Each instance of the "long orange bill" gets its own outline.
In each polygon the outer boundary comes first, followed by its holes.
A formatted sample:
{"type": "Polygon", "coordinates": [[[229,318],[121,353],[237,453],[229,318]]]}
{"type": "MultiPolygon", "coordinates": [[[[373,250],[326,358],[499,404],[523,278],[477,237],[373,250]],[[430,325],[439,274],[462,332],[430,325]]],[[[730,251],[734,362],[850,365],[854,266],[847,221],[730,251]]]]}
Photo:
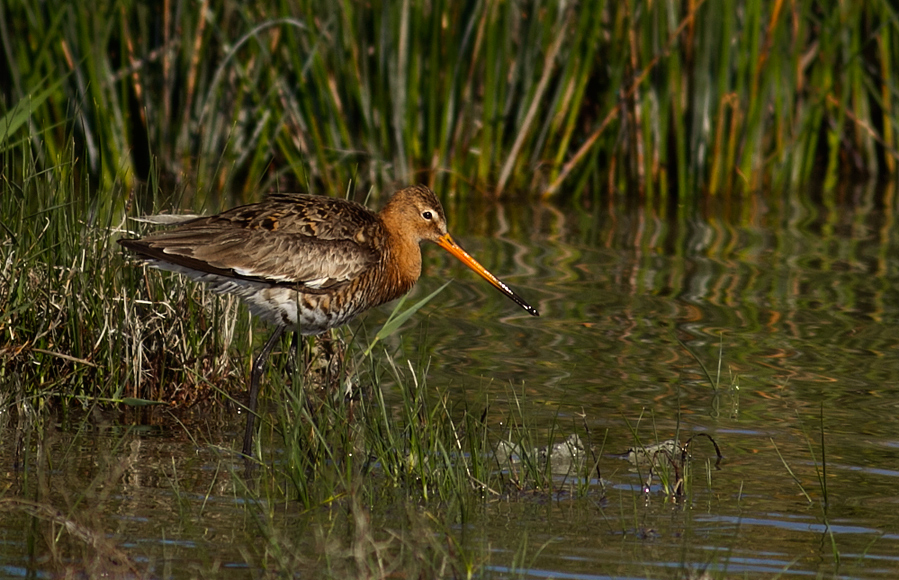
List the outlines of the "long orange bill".
{"type": "Polygon", "coordinates": [[[437,239],[436,243],[462,262],[515,302],[530,314],[534,316],[539,316],[538,311],[519,296],[504,283],[485,268],[459,246],[448,233],[437,239]]]}

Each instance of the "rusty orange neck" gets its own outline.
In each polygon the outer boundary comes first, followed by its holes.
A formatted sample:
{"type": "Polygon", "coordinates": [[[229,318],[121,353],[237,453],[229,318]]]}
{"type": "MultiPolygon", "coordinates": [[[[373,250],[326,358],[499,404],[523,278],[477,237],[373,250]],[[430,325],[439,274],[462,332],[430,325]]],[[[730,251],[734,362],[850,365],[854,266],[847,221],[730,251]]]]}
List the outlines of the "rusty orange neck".
{"type": "Polygon", "coordinates": [[[387,258],[385,265],[386,286],[390,288],[392,296],[388,300],[399,297],[409,291],[421,275],[422,258],[419,242],[413,229],[405,221],[402,213],[391,210],[389,203],[379,215],[384,227],[387,258]]]}

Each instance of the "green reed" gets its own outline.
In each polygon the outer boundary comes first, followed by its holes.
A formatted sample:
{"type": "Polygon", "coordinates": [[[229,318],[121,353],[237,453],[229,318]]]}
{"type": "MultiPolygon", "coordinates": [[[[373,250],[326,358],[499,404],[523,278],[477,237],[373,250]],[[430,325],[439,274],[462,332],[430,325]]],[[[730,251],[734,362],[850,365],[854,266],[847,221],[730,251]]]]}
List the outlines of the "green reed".
{"type": "MultiPolygon", "coordinates": [[[[0,113],[9,113],[37,94],[30,117],[14,134],[0,134],[0,143],[29,139],[33,155],[46,167],[75,144],[76,164],[102,196],[112,195],[116,181],[148,180],[155,165],[163,183],[187,183],[187,203],[218,206],[221,192],[248,199],[275,187],[339,193],[352,181],[384,191],[395,183],[427,182],[449,196],[457,190],[532,195],[592,196],[601,191],[696,201],[697,196],[819,180],[831,185],[847,175],[887,176],[896,170],[897,11],[885,0],[862,3],[705,0],[693,3],[583,1],[579,3],[486,1],[411,3],[256,2],[233,5],[170,3],[152,9],[133,1],[96,3],[89,9],[61,0],[52,0],[39,10],[26,1],[6,2],[0,25],[8,70],[0,113]]],[[[16,153],[14,167],[27,160],[16,153]]]]}
{"type": "Polygon", "coordinates": [[[351,491],[359,479],[397,490],[423,501],[447,502],[453,499],[495,497],[511,493],[553,493],[558,489],[574,489],[582,496],[592,492],[589,482],[598,460],[594,455],[587,461],[591,442],[587,439],[578,461],[569,461],[561,474],[552,472],[556,462],[545,450],[571,434],[555,425],[546,436],[539,439],[528,425],[517,398],[505,420],[514,427],[498,429],[485,420],[486,410],[440,391],[427,382],[428,368],[395,362],[400,355],[387,353],[363,354],[361,360],[356,352],[337,388],[320,389],[308,372],[293,372],[294,380],[283,386],[281,381],[270,381],[273,398],[278,401],[272,416],[263,413],[262,439],[270,442],[267,446],[257,439],[258,466],[269,471],[273,482],[289,482],[282,491],[308,508],[351,491]],[[535,447],[534,440],[545,447],[535,447]]]}

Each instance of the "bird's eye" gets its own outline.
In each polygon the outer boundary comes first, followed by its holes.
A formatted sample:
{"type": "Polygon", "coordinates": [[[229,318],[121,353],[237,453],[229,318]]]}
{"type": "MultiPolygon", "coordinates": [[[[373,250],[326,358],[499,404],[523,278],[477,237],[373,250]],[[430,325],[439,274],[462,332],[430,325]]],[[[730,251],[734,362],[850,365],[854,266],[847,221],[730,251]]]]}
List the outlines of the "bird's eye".
{"type": "Polygon", "coordinates": [[[425,211],[422,213],[422,217],[426,220],[430,221],[431,220],[433,216],[431,211],[425,211]]]}

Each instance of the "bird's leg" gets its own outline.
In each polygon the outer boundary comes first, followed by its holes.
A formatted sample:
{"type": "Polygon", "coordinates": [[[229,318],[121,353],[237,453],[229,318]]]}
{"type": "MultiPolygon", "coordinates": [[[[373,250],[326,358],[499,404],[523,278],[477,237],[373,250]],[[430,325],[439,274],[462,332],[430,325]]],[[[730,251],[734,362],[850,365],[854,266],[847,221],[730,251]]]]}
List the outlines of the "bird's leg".
{"type": "Polygon", "coordinates": [[[298,330],[293,333],[291,340],[291,347],[290,354],[288,358],[292,375],[296,374],[302,367],[299,366],[300,362],[300,345],[302,336],[298,330]]]}
{"type": "Polygon", "coordinates": [[[285,327],[278,325],[275,329],[255,359],[251,371],[250,392],[250,396],[247,421],[242,453],[247,457],[252,457],[252,445],[254,434],[254,425],[256,416],[259,385],[266,361],[275,344],[284,332],[285,327]]]}

